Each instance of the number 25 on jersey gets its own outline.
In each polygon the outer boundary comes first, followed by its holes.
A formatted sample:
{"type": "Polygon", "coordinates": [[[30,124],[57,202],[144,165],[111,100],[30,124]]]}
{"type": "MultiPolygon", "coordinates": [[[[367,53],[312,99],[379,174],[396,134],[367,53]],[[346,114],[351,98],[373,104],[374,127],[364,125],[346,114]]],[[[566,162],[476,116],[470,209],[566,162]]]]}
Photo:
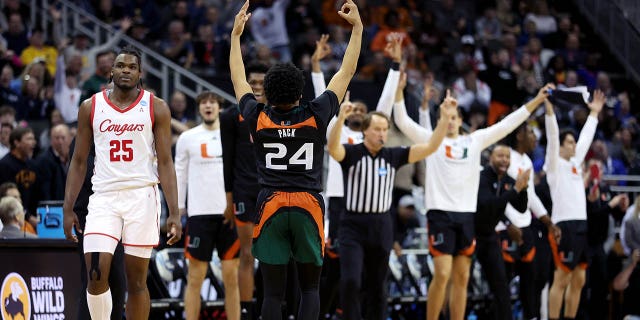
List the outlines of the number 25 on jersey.
{"type": "Polygon", "coordinates": [[[111,140],[109,144],[110,146],[110,162],[117,162],[121,161],[125,162],[129,162],[133,160],[133,149],[130,145],[134,142],[131,140],[111,140]]]}
{"type": "MultiPolygon", "coordinates": [[[[274,160],[284,159],[288,153],[287,146],[281,143],[264,143],[264,149],[276,149],[278,151],[266,153],[265,158],[265,165],[267,169],[280,170],[288,170],[288,165],[304,165],[304,170],[311,170],[313,167],[313,143],[304,143],[301,148],[296,151],[293,155],[289,157],[288,164],[273,164],[274,160]]],[[[281,160],[276,162],[282,162],[281,160]]]]}

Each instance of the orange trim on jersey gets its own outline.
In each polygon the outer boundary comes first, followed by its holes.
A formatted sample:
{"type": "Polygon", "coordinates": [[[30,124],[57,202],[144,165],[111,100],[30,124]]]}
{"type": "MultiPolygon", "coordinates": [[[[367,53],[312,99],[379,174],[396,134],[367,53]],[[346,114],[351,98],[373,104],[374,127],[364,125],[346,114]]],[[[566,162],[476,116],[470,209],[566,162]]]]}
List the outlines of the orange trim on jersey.
{"type": "Polygon", "coordinates": [[[534,246],[528,253],[521,258],[522,263],[523,262],[527,262],[528,263],[533,262],[534,259],[536,254],[536,249],[534,246]]]}
{"type": "Polygon", "coordinates": [[[239,114],[238,117],[239,122],[243,122],[245,120],[243,116],[241,115],[243,114],[239,114]]]}
{"type": "Polygon", "coordinates": [[[578,264],[578,267],[582,268],[584,270],[588,269],[588,264],[586,262],[582,262],[578,264]]]}
{"type": "Polygon", "coordinates": [[[257,124],[256,131],[259,131],[263,129],[295,129],[305,127],[309,127],[318,128],[314,117],[310,116],[309,118],[302,122],[290,125],[279,125],[275,123],[262,111],[259,116],[257,124]]]}
{"type": "Polygon", "coordinates": [[[88,233],[84,234],[85,237],[89,235],[100,235],[108,237],[114,239],[117,243],[119,240],[119,239],[111,235],[103,233],[93,232],[92,233],[88,233]]]}
{"type": "Polygon", "coordinates": [[[476,242],[475,238],[474,238],[471,245],[463,249],[458,252],[458,255],[469,256],[473,255],[474,251],[475,253],[476,242]]]}
{"type": "Polygon", "coordinates": [[[240,249],[240,244],[238,239],[236,239],[226,252],[223,255],[222,259],[223,261],[227,260],[231,260],[236,258],[240,249]]]}
{"type": "Polygon", "coordinates": [[[317,227],[321,245],[321,252],[324,256],[325,247],[323,218],[322,210],[316,198],[305,192],[287,192],[277,191],[271,196],[263,206],[261,218],[258,225],[257,224],[253,231],[253,237],[254,239],[258,238],[265,224],[276,212],[285,207],[298,207],[308,212],[313,219],[317,227]]]}
{"type": "Polygon", "coordinates": [[[555,238],[552,233],[549,233],[548,236],[549,243],[552,251],[552,254],[556,268],[558,268],[567,273],[571,272],[571,270],[567,265],[563,264],[558,252],[558,246],[556,242],[555,238]]]}
{"type": "Polygon", "coordinates": [[[185,253],[184,251],[185,258],[191,260],[195,260],[200,261],[200,260],[192,256],[186,248],[185,246],[185,253]]]}
{"type": "Polygon", "coordinates": [[[514,260],[507,252],[503,251],[502,252],[502,257],[505,262],[509,263],[513,263],[515,262],[514,260]]]}
{"type": "Polygon", "coordinates": [[[93,129],[93,124],[95,112],[96,100],[96,95],[94,94],[91,99],[91,105],[90,120],[90,124],[92,131],[93,129]]]}
{"type": "Polygon", "coordinates": [[[150,93],[150,116],[152,125],[152,129],[153,129],[155,124],[154,109],[154,97],[153,93],[150,93]]]}
{"type": "Polygon", "coordinates": [[[125,113],[133,108],[139,103],[143,96],[145,91],[144,90],[140,90],[140,92],[138,96],[134,102],[127,107],[123,109],[120,108],[114,104],[110,101],[105,90],[102,91],[104,98],[108,105],[112,107],[115,110],[121,113],[125,113]]]}

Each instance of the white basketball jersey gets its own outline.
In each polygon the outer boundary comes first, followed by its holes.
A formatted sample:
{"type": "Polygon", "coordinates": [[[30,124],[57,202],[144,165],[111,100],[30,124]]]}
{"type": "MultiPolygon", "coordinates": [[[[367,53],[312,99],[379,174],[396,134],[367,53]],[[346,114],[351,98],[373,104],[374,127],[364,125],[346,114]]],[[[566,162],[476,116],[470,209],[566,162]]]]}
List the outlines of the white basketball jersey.
{"type": "Polygon", "coordinates": [[[158,184],[157,162],[153,131],[153,94],[147,91],[141,91],[136,101],[124,109],[119,108],[108,99],[108,90],[93,94],[92,103],[91,120],[93,131],[96,156],[94,173],[92,179],[94,192],[102,192],[136,188],[158,184]]]}

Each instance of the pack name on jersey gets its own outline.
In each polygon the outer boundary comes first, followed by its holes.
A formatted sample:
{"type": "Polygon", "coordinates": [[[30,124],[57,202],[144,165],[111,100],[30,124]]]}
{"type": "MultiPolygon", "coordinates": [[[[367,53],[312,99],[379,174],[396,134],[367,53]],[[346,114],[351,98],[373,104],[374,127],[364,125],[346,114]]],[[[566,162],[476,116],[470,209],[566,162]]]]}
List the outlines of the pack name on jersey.
{"type": "Polygon", "coordinates": [[[117,124],[112,124],[112,119],[106,119],[100,123],[99,130],[101,132],[114,132],[117,136],[121,135],[126,132],[144,131],[144,124],[126,124],[128,123],[121,124],[115,123],[117,124]]]}
{"type": "Polygon", "coordinates": [[[295,130],[297,129],[278,129],[279,136],[280,138],[287,137],[295,137],[295,130]]]}

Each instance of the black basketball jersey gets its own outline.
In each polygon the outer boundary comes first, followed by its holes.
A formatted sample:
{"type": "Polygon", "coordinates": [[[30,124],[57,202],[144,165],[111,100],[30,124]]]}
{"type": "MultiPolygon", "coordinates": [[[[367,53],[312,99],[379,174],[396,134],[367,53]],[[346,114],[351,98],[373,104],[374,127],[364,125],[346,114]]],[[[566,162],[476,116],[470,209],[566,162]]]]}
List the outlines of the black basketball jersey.
{"type": "Polygon", "coordinates": [[[256,197],[259,191],[255,154],[248,123],[242,116],[237,107],[231,107],[220,113],[220,123],[221,141],[223,149],[224,178],[225,184],[225,191],[239,193],[256,197]]]}
{"type": "Polygon", "coordinates": [[[258,103],[253,94],[247,94],[241,98],[239,105],[244,117],[249,123],[254,145],[257,163],[259,183],[264,187],[282,190],[305,191],[321,191],[324,151],[324,146],[326,142],[326,128],[331,118],[337,113],[339,106],[338,99],[334,93],[327,90],[314,100],[304,103],[287,111],[281,111],[270,105],[258,103]]]}

